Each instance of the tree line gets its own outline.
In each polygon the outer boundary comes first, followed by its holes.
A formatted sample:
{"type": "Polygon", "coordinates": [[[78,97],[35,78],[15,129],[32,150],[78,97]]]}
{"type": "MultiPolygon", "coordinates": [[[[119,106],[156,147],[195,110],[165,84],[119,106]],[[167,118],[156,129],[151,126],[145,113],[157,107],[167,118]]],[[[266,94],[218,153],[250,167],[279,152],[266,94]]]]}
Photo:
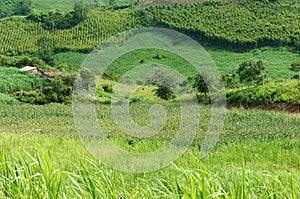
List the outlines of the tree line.
{"type": "Polygon", "coordinates": [[[2,18],[17,15],[27,15],[32,9],[32,1],[30,0],[0,0],[0,18],[2,18]]]}

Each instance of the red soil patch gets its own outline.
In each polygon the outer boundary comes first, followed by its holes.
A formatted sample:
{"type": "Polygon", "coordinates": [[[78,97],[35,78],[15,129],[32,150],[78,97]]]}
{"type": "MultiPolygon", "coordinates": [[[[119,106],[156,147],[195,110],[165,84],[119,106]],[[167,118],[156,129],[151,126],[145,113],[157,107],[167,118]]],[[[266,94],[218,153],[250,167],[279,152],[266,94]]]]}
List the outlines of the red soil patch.
{"type": "Polygon", "coordinates": [[[246,105],[229,105],[229,107],[235,107],[240,108],[242,107],[246,109],[253,109],[266,110],[271,111],[269,110],[281,111],[285,111],[290,113],[298,117],[300,116],[300,105],[290,104],[285,104],[283,103],[279,104],[273,103],[275,104],[261,105],[252,106],[246,105]]]}

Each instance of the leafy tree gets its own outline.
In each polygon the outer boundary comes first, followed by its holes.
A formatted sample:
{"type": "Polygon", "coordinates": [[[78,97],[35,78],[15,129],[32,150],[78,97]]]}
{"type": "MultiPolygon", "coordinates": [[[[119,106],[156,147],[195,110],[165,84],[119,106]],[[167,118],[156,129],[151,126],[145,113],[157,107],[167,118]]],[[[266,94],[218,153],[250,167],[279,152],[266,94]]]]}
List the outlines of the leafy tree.
{"type": "Polygon", "coordinates": [[[74,7],[74,11],[72,12],[73,18],[73,23],[74,25],[77,24],[86,19],[89,11],[89,6],[84,4],[83,4],[82,0],[81,2],[76,3],[74,7]]]}
{"type": "Polygon", "coordinates": [[[294,61],[291,65],[291,70],[296,72],[300,71],[300,62],[298,61],[294,61]]]}
{"type": "Polygon", "coordinates": [[[18,15],[26,15],[31,11],[32,7],[32,1],[30,0],[0,0],[0,18],[9,17],[9,16],[18,15]]]}
{"type": "Polygon", "coordinates": [[[261,59],[257,61],[251,60],[244,61],[244,62],[240,64],[238,69],[237,74],[239,74],[241,82],[245,82],[248,83],[254,81],[255,81],[258,83],[262,82],[262,81],[264,78],[263,70],[265,69],[265,63],[261,59]]]}
{"type": "Polygon", "coordinates": [[[213,76],[208,74],[209,73],[204,72],[202,75],[200,74],[197,75],[194,79],[192,84],[195,89],[199,92],[202,93],[208,93],[210,90],[209,91],[209,87],[214,94],[220,90],[222,90],[222,86],[221,82],[223,81],[222,77],[213,76]]]}
{"type": "Polygon", "coordinates": [[[115,4],[115,0],[109,0],[109,5],[111,6],[115,4]]]}
{"type": "Polygon", "coordinates": [[[80,86],[84,87],[83,88],[88,90],[90,86],[95,86],[95,81],[94,83],[95,77],[91,71],[87,68],[83,68],[80,72],[81,82],[80,81],[80,86]]]}
{"type": "Polygon", "coordinates": [[[30,0],[22,0],[19,2],[18,9],[19,14],[24,15],[26,15],[31,11],[32,7],[32,1],[30,0]]]}
{"type": "Polygon", "coordinates": [[[53,54],[54,56],[53,50],[54,46],[53,45],[53,40],[49,38],[43,37],[37,41],[37,46],[39,47],[38,54],[39,52],[39,57],[43,60],[48,64],[52,66],[54,65],[54,61],[53,54]]]}
{"type": "Polygon", "coordinates": [[[150,83],[158,86],[158,88],[154,91],[157,96],[165,100],[167,100],[172,99],[176,97],[174,93],[173,94],[172,89],[175,89],[177,85],[179,85],[177,78],[166,69],[160,69],[156,71],[155,74],[150,77],[147,81],[147,83],[150,83]]]}
{"type": "Polygon", "coordinates": [[[207,85],[205,81],[205,79],[202,75],[198,74],[194,79],[193,86],[198,92],[203,93],[208,93],[209,91],[207,85]]]}
{"type": "Polygon", "coordinates": [[[63,103],[69,103],[71,102],[72,92],[73,85],[76,77],[76,73],[69,73],[71,74],[66,74],[57,76],[55,79],[46,79],[44,84],[43,95],[45,98],[45,102],[48,103],[52,102],[63,103]]]}
{"type": "Polygon", "coordinates": [[[57,11],[53,11],[41,13],[31,13],[28,17],[27,15],[27,19],[32,20],[32,21],[41,23],[44,29],[48,30],[57,29],[67,29],[71,28],[86,19],[89,11],[89,6],[82,3],[83,2],[79,2],[75,4],[74,9],[73,11],[66,13],[62,13],[57,11]]]}

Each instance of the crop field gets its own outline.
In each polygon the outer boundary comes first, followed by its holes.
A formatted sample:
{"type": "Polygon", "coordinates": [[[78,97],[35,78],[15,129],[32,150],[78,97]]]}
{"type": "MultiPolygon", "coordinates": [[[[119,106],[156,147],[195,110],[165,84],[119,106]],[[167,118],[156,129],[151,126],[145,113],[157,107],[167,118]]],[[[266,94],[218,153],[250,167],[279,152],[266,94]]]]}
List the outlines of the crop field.
{"type": "Polygon", "coordinates": [[[94,199],[252,199],[300,199],[300,73],[299,2],[295,0],[255,1],[177,0],[173,1],[149,0],[28,0],[21,1],[9,0],[0,2],[0,137],[0,198],[61,199],[75,198],[94,199]],[[128,30],[153,27],[175,30],[179,33],[150,30],[149,34],[126,41],[133,34],[117,35],[128,30]],[[55,75],[48,78],[19,71],[25,66],[33,66],[55,75]],[[182,34],[186,35],[201,44],[207,53],[198,51],[182,34]],[[223,101],[218,95],[222,91],[226,97],[226,113],[221,111],[218,103],[223,101]],[[205,74],[214,68],[213,61],[221,75],[205,74]],[[113,60],[108,57],[123,51],[119,57],[113,60]],[[223,80],[225,88],[215,83],[223,80]],[[173,71],[180,73],[182,78],[177,77],[173,71]],[[111,64],[102,72],[104,64],[111,64]],[[211,150],[206,154],[202,153],[207,148],[211,150]],[[222,119],[216,118],[215,110],[222,119]],[[191,93],[195,95],[195,104],[191,93]],[[143,155],[144,159],[135,159],[143,155]],[[115,39],[107,40],[115,35],[115,39]]]}
{"type": "MultiPolygon", "coordinates": [[[[0,119],[1,144],[0,157],[1,161],[0,170],[0,197],[17,198],[82,198],[204,198],[298,198],[300,194],[300,164],[299,160],[300,150],[299,130],[300,122],[299,117],[283,112],[269,112],[253,110],[232,109],[228,110],[224,129],[216,146],[206,157],[200,159],[199,146],[208,125],[210,112],[210,106],[200,105],[200,121],[199,130],[193,143],[186,153],[167,167],[161,170],[149,173],[137,174],[124,173],[111,169],[92,157],[86,150],[77,133],[72,116],[72,106],[68,105],[51,104],[42,106],[28,105],[18,105],[2,106],[0,110],[0,119]]],[[[143,152],[148,151],[155,151],[166,144],[173,136],[173,132],[178,122],[178,111],[170,111],[166,125],[163,129],[164,139],[159,139],[155,136],[150,139],[136,139],[121,133],[111,118],[109,105],[98,105],[97,110],[98,116],[104,129],[109,130],[109,139],[116,145],[129,151],[143,152]]],[[[130,107],[132,117],[139,123],[148,123],[149,117],[136,117],[144,114],[140,108],[142,104],[133,103],[130,107]]],[[[176,109],[176,103],[167,105],[167,110],[176,109]]],[[[147,104],[143,107],[148,108],[147,104]]]]}

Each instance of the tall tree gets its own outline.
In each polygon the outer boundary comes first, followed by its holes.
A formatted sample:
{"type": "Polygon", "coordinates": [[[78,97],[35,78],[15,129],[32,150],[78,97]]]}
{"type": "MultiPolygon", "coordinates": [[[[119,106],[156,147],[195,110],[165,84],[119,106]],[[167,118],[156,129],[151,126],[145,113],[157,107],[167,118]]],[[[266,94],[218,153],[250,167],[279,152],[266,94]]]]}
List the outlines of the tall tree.
{"type": "Polygon", "coordinates": [[[240,64],[238,69],[237,74],[239,74],[241,82],[248,82],[255,81],[258,83],[262,82],[264,78],[263,70],[265,69],[265,63],[261,59],[257,61],[251,60],[244,61],[244,62],[240,64]]]}

